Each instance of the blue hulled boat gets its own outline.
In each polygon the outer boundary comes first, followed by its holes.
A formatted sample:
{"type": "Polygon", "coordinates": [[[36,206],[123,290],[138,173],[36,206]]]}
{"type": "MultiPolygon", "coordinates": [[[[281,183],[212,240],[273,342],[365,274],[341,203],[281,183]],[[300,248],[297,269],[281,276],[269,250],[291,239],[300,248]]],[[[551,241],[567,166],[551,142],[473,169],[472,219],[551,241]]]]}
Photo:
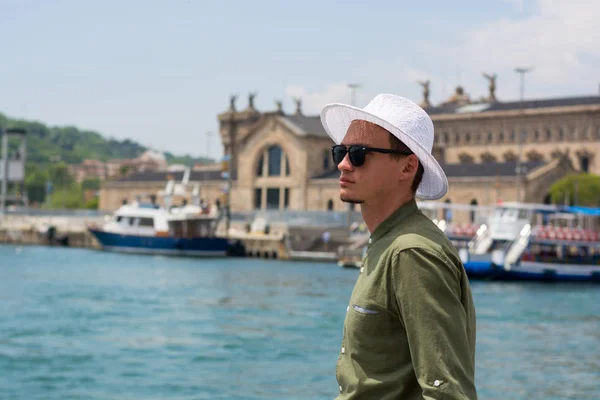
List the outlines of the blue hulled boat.
{"type": "Polygon", "coordinates": [[[189,175],[189,169],[184,176],[183,184],[175,184],[172,180],[168,182],[164,191],[165,207],[160,207],[153,202],[147,203],[136,202],[130,205],[123,205],[101,226],[88,226],[88,231],[98,240],[103,250],[127,253],[148,254],[156,254],[178,256],[212,257],[243,254],[243,248],[239,241],[234,241],[216,234],[217,228],[220,219],[218,210],[211,210],[205,205],[198,201],[199,188],[195,186],[192,204],[183,203],[179,206],[171,206],[171,200],[174,194],[184,195],[189,175]]]}
{"type": "Polygon", "coordinates": [[[509,281],[516,280],[567,282],[600,282],[600,233],[597,229],[600,210],[568,207],[537,205],[508,204],[498,207],[465,248],[460,248],[459,253],[469,276],[478,279],[503,280],[509,281]]]}

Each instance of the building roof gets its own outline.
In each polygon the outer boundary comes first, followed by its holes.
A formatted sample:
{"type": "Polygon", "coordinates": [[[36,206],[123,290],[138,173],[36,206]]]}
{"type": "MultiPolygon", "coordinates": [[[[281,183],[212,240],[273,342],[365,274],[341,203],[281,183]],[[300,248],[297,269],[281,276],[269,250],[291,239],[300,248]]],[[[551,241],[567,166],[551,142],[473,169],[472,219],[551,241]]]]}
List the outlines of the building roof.
{"type": "MultiPolygon", "coordinates": [[[[435,106],[426,109],[427,113],[431,115],[476,113],[485,112],[518,110],[522,107],[525,109],[532,109],[589,105],[600,105],[600,96],[577,97],[561,98],[530,100],[521,101],[501,102],[474,102],[464,105],[455,105],[435,106]]],[[[281,118],[295,130],[298,134],[305,135],[314,135],[324,137],[328,137],[328,135],[323,127],[319,116],[313,116],[295,115],[282,115],[281,118]]]]}
{"type": "Polygon", "coordinates": [[[456,106],[445,106],[431,107],[426,110],[430,115],[449,114],[476,113],[481,112],[519,110],[521,108],[530,109],[577,106],[590,105],[600,105],[600,96],[588,96],[584,97],[555,98],[551,99],[524,100],[522,105],[520,101],[502,102],[476,102],[464,105],[456,106]]]}
{"type": "MultiPolygon", "coordinates": [[[[475,177],[516,176],[516,172],[517,162],[505,162],[501,163],[482,163],[460,164],[440,164],[448,178],[459,177],[475,177]]],[[[529,161],[522,163],[523,173],[527,174],[547,163],[543,161],[529,161]]],[[[336,179],[341,175],[337,169],[314,177],[311,179],[336,179]]]]}
{"type": "MultiPolygon", "coordinates": [[[[116,182],[166,182],[171,178],[177,181],[181,181],[184,173],[183,171],[142,171],[140,172],[135,172],[126,176],[116,180],[116,182]]],[[[200,171],[191,170],[189,181],[194,181],[219,180],[226,181],[221,175],[221,171],[216,170],[200,171]]],[[[235,173],[233,177],[235,180],[235,173]]]]}
{"type": "Polygon", "coordinates": [[[328,135],[323,127],[319,116],[292,115],[285,115],[281,117],[293,125],[301,133],[306,134],[310,134],[319,136],[328,137],[328,135]]]}

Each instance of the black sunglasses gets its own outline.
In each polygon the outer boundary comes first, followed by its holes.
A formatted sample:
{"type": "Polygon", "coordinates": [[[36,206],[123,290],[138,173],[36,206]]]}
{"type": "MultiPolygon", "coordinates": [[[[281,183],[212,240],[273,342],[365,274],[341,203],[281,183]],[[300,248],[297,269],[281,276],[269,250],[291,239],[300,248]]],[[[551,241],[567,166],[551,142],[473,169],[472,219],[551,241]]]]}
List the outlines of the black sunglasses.
{"type": "Polygon", "coordinates": [[[349,155],[349,159],[352,165],[356,167],[362,166],[365,162],[366,154],[370,152],[374,152],[386,154],[397,154],[410,155],[414,153],[407,151],[378,148],[367,147],[356,145],[352,145],[348,147],[341,145],[336,145],[332,147],[332,155],[334,163],[337,165],[342,162],[347,153],[349,155]]]}

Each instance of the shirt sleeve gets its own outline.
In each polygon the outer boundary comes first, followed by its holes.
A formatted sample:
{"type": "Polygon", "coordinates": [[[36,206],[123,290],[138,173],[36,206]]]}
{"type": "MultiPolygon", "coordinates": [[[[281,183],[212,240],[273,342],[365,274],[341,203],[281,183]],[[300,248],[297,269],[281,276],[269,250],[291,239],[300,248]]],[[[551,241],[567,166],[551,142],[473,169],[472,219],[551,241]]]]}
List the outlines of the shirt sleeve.
{"type": "Polygon", "coordinates": [[[461,301],[461,286],[460,272],[445,255],[421,248],[412,248],[400,251],[392,268],[392,280],[400,318],[406,330],[411,358],[416,377],[422,389],[423,399],[465,399],[473,400],[477,398],[474,376],[474,338],[469,338],[467,312],[461,301]]]}

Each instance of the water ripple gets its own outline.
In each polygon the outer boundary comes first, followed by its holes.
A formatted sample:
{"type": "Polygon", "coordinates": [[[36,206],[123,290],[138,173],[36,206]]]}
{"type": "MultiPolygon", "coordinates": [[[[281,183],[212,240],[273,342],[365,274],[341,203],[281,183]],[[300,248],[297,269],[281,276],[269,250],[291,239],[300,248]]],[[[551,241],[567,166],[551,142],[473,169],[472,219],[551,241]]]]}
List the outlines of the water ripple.
{"type": "MultiPolygon", "coordinates": [[[[9,399],[310,399],[330,399],[336,396],[335,368],[346,307],[357,270],[342,270],[333,264],[293,263],[259,260],[200,260],[129,256],[75,249],[25,247],[18,255],[11,246],[0,246],[0,375],[0,394],[9,399]]],[[[473,288],[477,311],[477,385],[481,399],[570,399],[595,398],[600,391],[600,286],[573,285],[506,284],[475,282],[473,288]]]]}

